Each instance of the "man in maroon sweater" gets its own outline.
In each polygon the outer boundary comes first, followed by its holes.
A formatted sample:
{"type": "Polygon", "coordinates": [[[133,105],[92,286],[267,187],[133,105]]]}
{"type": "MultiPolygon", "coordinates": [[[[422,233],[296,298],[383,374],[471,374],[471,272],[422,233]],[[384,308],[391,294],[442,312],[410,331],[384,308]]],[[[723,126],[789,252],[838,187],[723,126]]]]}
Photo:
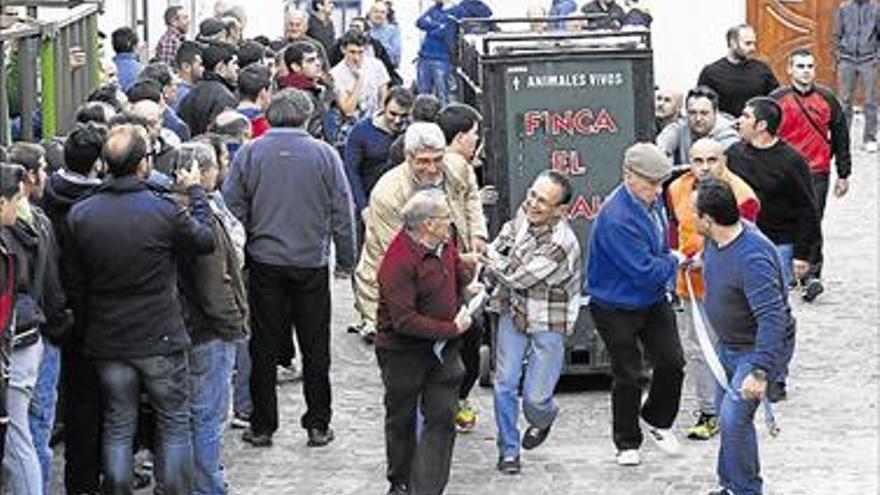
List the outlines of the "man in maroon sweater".
{"type": "Polygon", "coordinates": [[[445,194],[438,190],[422,190],[413,195],[403,208],[404,227],[390,243],[378,270],[379,299],[375,345],[385,391],[384,401],[386,409],[385,432],[389,494],[413,493],[438,495],[443,493],[448,480],[455,435],[454,419],[457,407],[458,389],[465,370],[459,352],[458,336],[467,331],[471,324],[471,316],[465,308],[458,309],[471,276],[450,238],[450,213],[445,194]],[[420,403],[425,425],[418,439],[416,433],[416,412],[420,403]]]}

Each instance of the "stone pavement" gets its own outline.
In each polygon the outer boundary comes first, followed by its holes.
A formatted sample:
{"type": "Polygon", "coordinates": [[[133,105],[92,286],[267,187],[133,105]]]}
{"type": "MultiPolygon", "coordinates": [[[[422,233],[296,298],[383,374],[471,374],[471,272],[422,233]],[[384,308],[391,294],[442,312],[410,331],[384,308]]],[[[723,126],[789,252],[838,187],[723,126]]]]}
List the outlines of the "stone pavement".
{"type": "MultiPolygon", "coordinates": [[[[877,157],[856,150],[851,192],[842,200],[830,198],[826,221],[826,293],[810,306],[794,299],[793,305],[798,321],[798,340],[789,386],[789,400],[780,404],[776,411],[782,431],[778,439],[769,438],[758,414],[763,473],[769,495],[821,494],[862,495],[878,493],[877,241],[878,237],[877,157]]],[[[559,400],[562,412],[545,446],[523,454],[523,472],[518,476],[504,476],[495,472],[496,452],[491,390],[477,387],[473,393],[482,413],[476,432],[457,438],[448,494],[595,494],[620,495],[702,494],[714,486],[717,439],[702,443],[685,440],[682,456],[670,459],[646,440],[641,467],[621,469],[613,461],[614,450],[610,437],[610,399],[607,389],[579,385],[569,378],[559,400]]],[[[237,430],[226,433],[226,464],[228,478],[236,494],[385,494],[382,389],[372,349],[344,331],[352,320],[350,284],[336,280],[334,287],[333,352],[334,422],[337,440],[325,449],[308,449],[297,419],[304,409],[299,385],[284,385],[279,388],[282,426],[271,449],[253,449],[242,444],[237,430]]],[[[680,432],[692,423],[693,400],[688,386],[676,427],[680,432]]]]}

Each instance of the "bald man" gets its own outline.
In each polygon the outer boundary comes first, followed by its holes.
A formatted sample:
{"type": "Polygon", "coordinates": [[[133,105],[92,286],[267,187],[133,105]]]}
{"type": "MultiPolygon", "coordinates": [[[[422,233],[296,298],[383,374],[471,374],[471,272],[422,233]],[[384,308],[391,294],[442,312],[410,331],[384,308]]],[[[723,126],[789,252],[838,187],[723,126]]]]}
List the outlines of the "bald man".
{"type": "MultiPolygon", "coordinates": [[[[677,248],[689,257],[700,257],[703,249],[703,237],[696,229],[693,196],[699,182],[708,178],[714,178],[728,183],[733,189],[742,218],[754,223],[760,208],[760,204],[754,192],[746,182],[728,169],[723,145],[717,141],[709,138],[702,138],[693,143],[689,151],[691,159],[690,170],[671,183],[667,192],[667,203],[673,216],[677,235],[677,248]]],[[[696,424],[688,429],[688,439],[707,440],[719,432],[715,400],[716,382],[707,365],[699,346],[690,312],[685,308],[678,316],[678,326],[689,370],[687,374],[693,378],[699,416],[696,424]]],[[[692,301],[686,277],[690,277],[694,297],[698,302],[704,300],[704,290],[701,268],[698,262],[692,269],[678,268],[676,291],[683,302],[692,301]]]]}
{"type": "Polygon", "coordinates": [[[659,134],[666,126],[676,121],[681,115],[681,111],[683,103],[683,96],[682,92],[674,89],[666,88],[658,88],[655,92],[655,134],[659,134]]]}

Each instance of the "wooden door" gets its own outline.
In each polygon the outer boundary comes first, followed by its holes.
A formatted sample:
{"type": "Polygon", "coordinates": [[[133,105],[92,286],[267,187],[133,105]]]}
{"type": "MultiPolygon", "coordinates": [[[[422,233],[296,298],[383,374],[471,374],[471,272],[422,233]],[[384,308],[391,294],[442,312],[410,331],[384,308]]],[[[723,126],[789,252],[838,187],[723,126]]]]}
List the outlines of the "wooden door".
{"type": "Polygon", "coordinates": [[[747,0],[747,13],[748,23],[756,28],[759,54],[761,58],[769,63],[782,84],[788,84],[786,65],[788,57],[793,50],[800,48],[808,48],[815,54],[817,66],[817,78],[820,83],[831,88],[836,88],[836,77],[832,47],[832,38],[836,11],[842,0],[747,0]]]}

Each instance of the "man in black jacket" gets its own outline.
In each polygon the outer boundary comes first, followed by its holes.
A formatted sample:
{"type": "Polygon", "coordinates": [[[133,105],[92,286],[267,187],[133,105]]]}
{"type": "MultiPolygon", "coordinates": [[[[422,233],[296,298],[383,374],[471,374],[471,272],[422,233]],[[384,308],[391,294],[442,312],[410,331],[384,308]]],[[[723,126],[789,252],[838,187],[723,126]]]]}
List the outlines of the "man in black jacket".
{"type": "Polygon", "coordinates": [[[160,455],[156,469],[167,494],[191,494],[193,458],[190,430],[190,397],[186,351],[189,344],[176,289],[178,257],[187,253],[210,254],[215,247],[210,221],[210,211],[197,167],[177,171],[178,184],[187,190],[190,201],[189,213],[169,198],[151,189],[145,180],[150,170],[147,135],[141,127],[123,124],[112,129],[101,153],[111,176],[91,197],[75,205],[69,214],[70,242],[76,283],[83,284],[85,302],[85,353],[95,360],[104,402],[103,454],[104,490],[110,493],[127,493],[130,489],[139,392],[143,389],[158,412],[160,455]]]}
{"type": "Polygon", "coordinates": [[[179,115],[186,123],[194,136],[204,133],[217,115],[226,109],[234,109],[237,105],[234,85],[238,75],[237,55],[232,47],[222,44],[210,44],[203,50],[202,57],[204,69],[202,78],[187,94],[180,104],[179,115]]]}
{"type": "Polygon", "coordinates": [[[101,165],[100,156],[106,133],[105,127],[92,124],[79,124],[69,133],[64,143],[64,167],[50,176],[45,187],[43,206],[55,229],[60,254],[59,277],[70,307],[75,314],[70,338],[63,345],[61,351],[61,363],[64,394],[62,398],[66,424],[70,426],[64,429],[64,482],[67,493],[97,493],[100,488],[101,437],[100,432],[101,411],[97,375],[93,361],[83,354],[84,324],[81,292],[73,283],[70,269],[69,230],[67,226],[67,217],[73,205],[90,196],[101,183],[97,176],[101,165]]]}

